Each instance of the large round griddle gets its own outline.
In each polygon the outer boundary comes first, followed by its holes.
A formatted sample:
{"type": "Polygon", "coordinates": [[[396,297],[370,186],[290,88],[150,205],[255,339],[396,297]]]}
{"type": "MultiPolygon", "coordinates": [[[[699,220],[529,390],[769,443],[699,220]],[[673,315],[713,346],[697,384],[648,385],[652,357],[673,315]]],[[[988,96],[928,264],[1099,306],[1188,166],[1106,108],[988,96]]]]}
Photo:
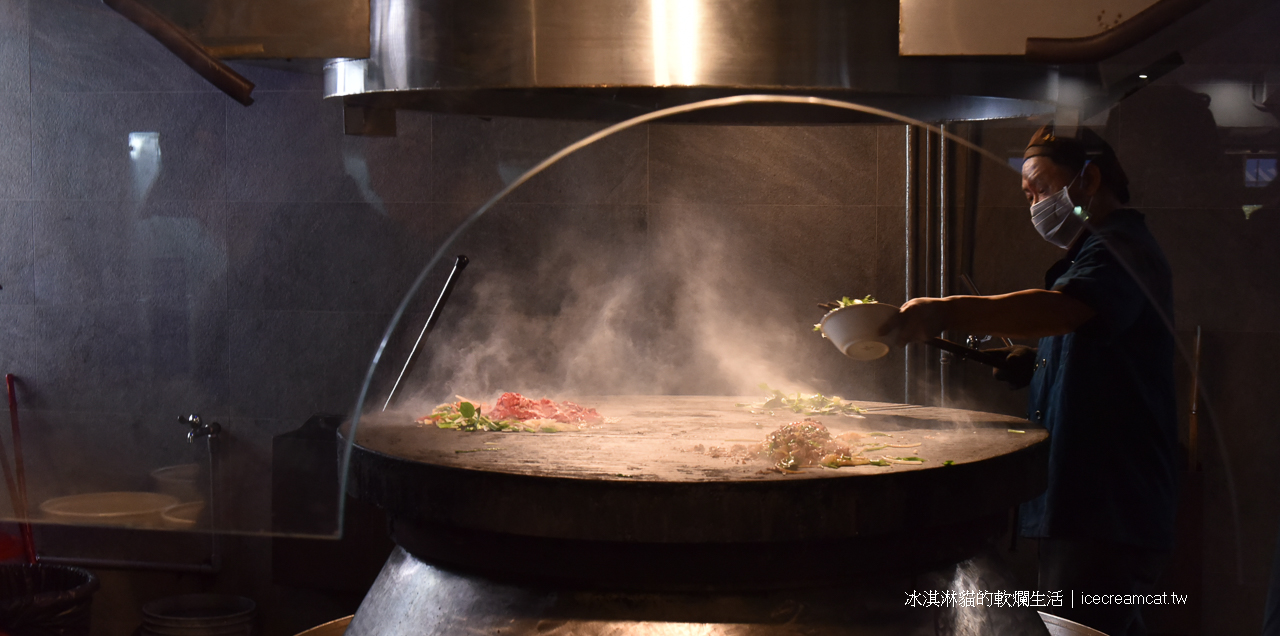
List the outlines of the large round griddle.
{"type": "MultiPolygon", "coordinates": [[[[610,572],[629,571],[628,580],[653,569],[658,561],[675,561],[726,572],[747,553],[763,554],[761,545],[826,554],[839,545],[840,560],[864,562],[891,553],[899,560],[914,558],[932,564],[958,558],[1006,528],[1009,508],[1042,492],[1047,477],[1047,431],[1020,419],[988,413],[867,402],[865,417],[809,416],[834,432],[884,433],[865,439],[920,446],[867,453],[923,457],[925,464],[806,469],[799,474],[770,473],[767,459],[744,459],[745,451],[782,424],[806,418],[788,411],[756,412],[738,404],[761,401],[750,397],[663,396],[579,397],[578,403],[594,407],[609,420],[597,426],[554,433],[462,432],[414,423],[416,412],[362,417],[348,482],[348,492],[385,508],[393,519],[393,535],[404,548],[431,562],[541,576],[549,570],[534,554],[556,554],[554,571],[576,580],[598,569],[603,558],[610,572]]],[[[774,565],[796,570],[789,557],[774,565]]],[[[750,567],[763,573],[773,567],[758,563],[750,567]]]]}

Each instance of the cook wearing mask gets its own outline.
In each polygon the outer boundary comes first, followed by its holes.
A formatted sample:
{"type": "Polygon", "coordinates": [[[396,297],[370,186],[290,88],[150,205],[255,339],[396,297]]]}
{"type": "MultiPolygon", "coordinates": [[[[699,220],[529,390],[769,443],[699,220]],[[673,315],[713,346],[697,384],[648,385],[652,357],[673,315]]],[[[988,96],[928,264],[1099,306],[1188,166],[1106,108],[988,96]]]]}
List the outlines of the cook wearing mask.
{"type": "Polygon", "coordinates": [[[1082,595],[1150,594],[1173,546],[1177,487],[1177,431],[1173,377],[1172,288],[1170,269],[1142,214],[1128,207],[1128,180],[1109,144],[1085,129],[1079,138],[1057,137],[1049,126],[1035,133],[1024,153],[1022,185],[1030,207],[1030,220],[1043,238],[1066,253],[1045,275],[1045,288],[1000,295],[913,299],[881,332],[900,344],[926,340],[946,330],[1016,338],[1039,338],[1039,348],[1015,347],[1005,351],[1015,372],[1000,372],[997,377],[1029,388],[1028,418],[1048,428],[1051,440],[1047,491],[1020,508],[1021,534],[1039,539],[1039,589],[1074,594],[1074,609],[1067,603],[1051,611],[1114,636],[1147,634],[1138,604],[1082,604],[1082,595]]]}

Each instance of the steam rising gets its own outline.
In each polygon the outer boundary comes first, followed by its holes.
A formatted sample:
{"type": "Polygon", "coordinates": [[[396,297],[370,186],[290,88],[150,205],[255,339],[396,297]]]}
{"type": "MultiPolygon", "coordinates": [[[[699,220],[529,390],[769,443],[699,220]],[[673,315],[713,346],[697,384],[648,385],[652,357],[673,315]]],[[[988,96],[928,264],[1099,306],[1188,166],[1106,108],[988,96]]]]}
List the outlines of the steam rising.
{"type": "MultiPolygon", "coordinates": [[[[694,394],[755,395],[760,383],[813,392],[813,358],[837,359],[840,355],[810,329],[819,312],[803,288],[775,263],[767,263],[713,221],[681,215],[673,228],[618,232],[616,225],[602,233],[597,223],[563,225],[569,229],[542,232],[531,259],[509,253],[479,255],[466,275],[432,340],[408,391],[427,407],[458,395],[484,400],[503,390],[550,396],[629,394],[694,394]]],[[[520,240],[517,227],[508,240],[520,240]]]]}

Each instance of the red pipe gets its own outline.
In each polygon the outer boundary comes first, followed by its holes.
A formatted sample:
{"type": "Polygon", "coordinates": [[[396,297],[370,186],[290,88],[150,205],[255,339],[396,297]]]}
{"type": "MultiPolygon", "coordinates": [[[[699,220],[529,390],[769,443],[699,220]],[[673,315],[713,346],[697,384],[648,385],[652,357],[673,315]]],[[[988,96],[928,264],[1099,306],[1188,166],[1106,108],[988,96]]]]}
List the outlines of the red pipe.
{"type": "Polygon", "coordinates": [[[23,457],[15,387],[15,375],[6,373],[5,378],[11,422],[17,483],[17,497],[14,503],[15,512],[20,521],[19,526],[23,544],[24,553],[28,564],[33,564],[37,562],[32,529],[29,520],[23,457]]]}

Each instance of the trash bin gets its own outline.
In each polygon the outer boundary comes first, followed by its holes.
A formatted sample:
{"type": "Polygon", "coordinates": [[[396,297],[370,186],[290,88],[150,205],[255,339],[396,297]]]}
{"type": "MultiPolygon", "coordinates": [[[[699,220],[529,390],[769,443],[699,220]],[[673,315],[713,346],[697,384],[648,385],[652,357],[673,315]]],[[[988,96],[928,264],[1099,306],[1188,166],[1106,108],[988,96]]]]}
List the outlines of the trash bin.
{"type": "Polygon", "coordinates": [[[91,572],[80,568],[54,565],[0,564],[0,630],[14,636],[89,636],[92,594],[99,588],[99,581],[91,572]]]}

